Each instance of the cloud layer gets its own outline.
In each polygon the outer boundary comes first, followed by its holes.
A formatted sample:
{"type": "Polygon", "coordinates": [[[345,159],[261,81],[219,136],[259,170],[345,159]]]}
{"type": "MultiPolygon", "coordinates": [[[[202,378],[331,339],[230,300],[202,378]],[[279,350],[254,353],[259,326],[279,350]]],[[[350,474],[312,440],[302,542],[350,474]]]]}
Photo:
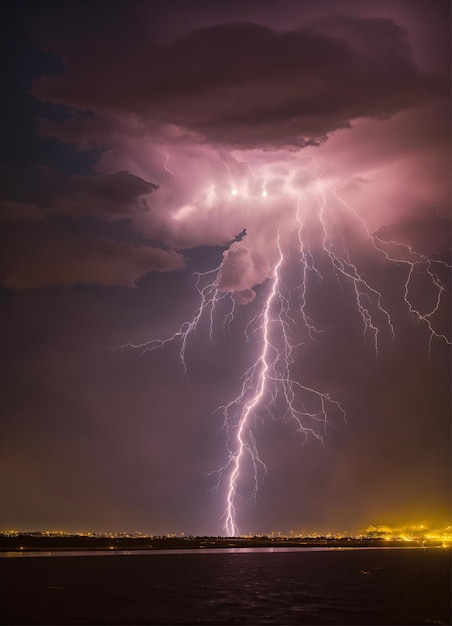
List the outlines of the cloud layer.
{"type": "Polygon", "coordinates": [[[161,272],[179,270],[185,266],[183,257],[176,252],[139,244],[122,243],[106,239],[94,239],[89,241],[63,233],[42,223],[34,224],[31,229],[22,227],[10,228],[4,244],[4,261],[2,269],[2,281],[4,286],[13,289],[36,289],[55,286],[88,285],[135,287],[138,279],[145,274],[151,271],[161,272]]]}
{"type": "Polygon", "coordinates": [[[441,91],[439,79],[424,75],[416,68],[402,28],[388,19],[365,19],[339,17],[310,28],[303,27],[289,32],[277,32],[267,27],[252,23],[221,24],[196,30],[169,45],[158,45],[143,36],[130,47],[129,39],[120,39],[101,47],[88,64],[87,59],[93,53],[90,41],[75,46],[69,35],[69,43],[63,42],[60,52],[67,69],[61,76],[37,79],[32,90],[39,99],[97,113],[138,116],[147,133],[178,133],[179,137],[234,148],[271,148],[286,146],[299,148],[323,142],[329,133],[348,126],[355,119],[365,117],[386,117],[429,100],[441,91]]]}
{"type": "MultiPolygon", "coordinates": [[[[169,250],[164,268],[181,268],[180,250],[203,245],[226,246],[245,227],[249,235],[226,250],[218,284],[221,290],[247,294],[236,298],[249,301],[250,290],[270,276],[276,252],[276,234],[279,228],[286,238],[295,227],[293,206],[302,201],[305,217],[313,200],[313,182],[321,180],[322,193],[359,174],[369,181],[378,179],[382,161],[379,150],[392,140],[392,159],[398,150],[405,159],[403,146],[436,110],[448,92],[440,73],[428,75],[416,66],[404,29],[389,18],[340,16],[311,18],[287,31],[248,21],[233,21],[194,28],[179,37],[165,41],[151,38],[141,4],[129,12],[117,5],[107,20],[102,10],[70,9],[40,25],[34,36],[37,44],[59,57],[64,66],[58,74],[34,79],[31,93],[42,102],[61,107],[59,115],[50,114],[40,121],[40,133],[91,155],[95,162],[91,173],[62,174],[49,167],[36,166],[10,173],[0,206],[6,220],[40,220],[66,216],[76,219],[88,216],[101,221],[130,220],[124,231],[124,244],[131,234],[143,245],[153,242],[148,255],[154,255],[154,241],[169,250]],[[354,165],[350,157],[364,146],[368,149],[354,165]],[[405,122],[417,111],[427,111],[415,122],[405,122]]],[[[398,160],[392,173],[386,169],[375,193],[380,195],[378,217],[353,195],[374,229],[388,213],[392,222],[406,204],[413,210],[403,179],[413,176],[413,166],[398,160]]],[[[433,144],[415,148],[425,161],[439,151],[433,144]]],[[[130,265],[136,267],[136,248],[125,246],[131,252],[130,265]]],[[[416,181],[418,205],[422,194],[422,176],[416,181]]],[[[117,278],[120,284],[133,284],[135,279],[117,278]]],[[[82,258],[86,247],[94,248],[91,240],[76,256],[82,258]]],[[[23,267],[19,257],[11,265],[23,267]]]]}

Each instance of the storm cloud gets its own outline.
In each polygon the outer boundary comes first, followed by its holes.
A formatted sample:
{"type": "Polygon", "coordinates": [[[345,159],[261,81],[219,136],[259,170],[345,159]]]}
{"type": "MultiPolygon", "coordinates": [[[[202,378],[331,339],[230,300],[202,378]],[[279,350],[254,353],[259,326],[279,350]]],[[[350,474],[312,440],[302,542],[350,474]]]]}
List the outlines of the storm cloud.
{"type": "Polygon", "coordinates": [[[40,223],[39,227],[35,224],[31,227],[10,227],[6,232],[7,236],[4,243],[4,261],[2,269],[2,285],[12,289],[37,289],[55,286],[66,286],[83,284],[92,285],[134,287],[139,278],[150,271],[164,272],[183,269],[185,265],[183,257],[175,252],[140,244],[118,242],[103,238],[88,241],[57,230],[56,228],[40,223]]]}
{"type": "MultiPolygon", "coordinates": [[[[301,148],[323,142],[330,133],[349,126],[357,118],[385,118],[447,93],[447,84],[438,77],[425,75],[417,69],[402,28],[387,18],[362,19],[340,16],[313,27],[302,27],[289,32],[277,32],[267,27],[252,23],[221,24],[196,30],[167,46],[157,45],[143,33],[131,47],[126,38],[111,39],[94,52],[92,41],[85,39],[77,46],[65,39],[59,51],[66,69],[60,76],[37,79],[33,87],[34,95],[44,101],[62,104],[72,109],[89,110],[97,115],[112,114],[138,117],[143,133],[155,133],[232,148],[259,148],[270,149],[282,146],[301,148]]],[[[99,122],[86,121],[86,133],[99,122]]],[[[64,123],[58,131],[64,138],[64,123]]]]}

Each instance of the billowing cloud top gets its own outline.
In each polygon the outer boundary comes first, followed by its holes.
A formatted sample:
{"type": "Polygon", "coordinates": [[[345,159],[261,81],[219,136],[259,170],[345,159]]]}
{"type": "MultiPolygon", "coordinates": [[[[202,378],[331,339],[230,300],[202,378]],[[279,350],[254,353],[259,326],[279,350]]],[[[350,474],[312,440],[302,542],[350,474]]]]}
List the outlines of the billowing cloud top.
{"type": "Polygon", "coordinates": [[[441,90],[438,79],[422,75],[416,68],[402,28],[387,19],[339,18],[288,32],[277,32],[267,27],[252,23],[230,23],[197,29],[171,44],[157,45],[143,35],[134,41],[124,37],[98,41],[94,51],[94,41],[63,40],[61,54],[67,70],[60,76],[35,80],[33,91],[42,100],[97,112],[139,116],[144,133],[170,132],[176,126],[181,134],[188,133],[192,140],[238,148],[273,148],[281,146],[303,147],[321,142],[332,131],[346,127],[355,119],[365,117],[385,117],[427,101],[441,90]]]}

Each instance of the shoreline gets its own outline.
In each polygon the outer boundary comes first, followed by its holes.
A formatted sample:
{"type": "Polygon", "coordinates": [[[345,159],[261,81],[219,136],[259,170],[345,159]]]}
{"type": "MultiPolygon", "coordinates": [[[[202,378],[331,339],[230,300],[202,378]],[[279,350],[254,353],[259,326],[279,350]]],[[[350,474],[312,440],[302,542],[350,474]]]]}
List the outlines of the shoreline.
{"type": "Polygon", "coordinates": [[[116,538],[108,542],[95,540],[78,542],[64,541],[54,542],[50,540],[39,541],[34,536],[32,541],[26,541],[23,537],[21,542],[3,542],[0,546],[0,556],[17,556],[31,554],[62,553],[87,554],[94,553],[107,555],[125,553],[143,554],[180,552],[231,551],[247,551],[318,550],[342,550],[412,548],[424,549],[429,548],[443,548],[452,547],[439,541],[373,540],[364,539],[336,540],[303,539],[299,540],[276,540],[226,539],[222,538],[208,539],[160,539],[132,541],[120,538],[116,538]]]}

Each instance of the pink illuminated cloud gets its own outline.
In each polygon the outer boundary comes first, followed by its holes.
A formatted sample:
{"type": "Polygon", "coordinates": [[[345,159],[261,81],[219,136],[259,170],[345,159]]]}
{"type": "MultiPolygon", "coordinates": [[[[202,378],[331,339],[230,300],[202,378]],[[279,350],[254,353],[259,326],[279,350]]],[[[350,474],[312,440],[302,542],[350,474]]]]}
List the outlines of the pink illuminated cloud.
{"type": "MultiPolygon", "coordinates": [[[[387,17],[312,16],[299,26],[278,30],[250,21],[213,24],[190,30],[168,41],[154,40],[133,13],[122,23],[109,21],[105,30],[97,30],[96,15],[82,43],[71,33],[72,23],[59,23],[41,38],[43,47],[55,46],[66,68],[60,75],[36,79],[32,91],[39,100],[67,107],[68,115],[64,121],[42,120],[41,132],[82,150],[96,150],[95,174],[65,178],[42,170],[39,177],[44,212],[51,215],[96,216],[105,219],[130,218],[136,233],[178,251],[204,245],[228,246],[245,227],[248,235],[225,251],[218,284],[221,290],[245,294],[236,299],[248,302],[252,289],[270,276],[276,255],[276,232],[287,239],[297,228],[296,214],[305,221],[320,194],[331,194],[340,189],[342,199],[352,203],[371,230],[416,213],[443,214],[446,205],[447,95],[443,72],[419,70],[404,28],[387,17]],[[120,36],[124,28],[134,33],[133,38],[120,36]]],[[[12,201],[27,202],[16,194],[12,201]]]]}

